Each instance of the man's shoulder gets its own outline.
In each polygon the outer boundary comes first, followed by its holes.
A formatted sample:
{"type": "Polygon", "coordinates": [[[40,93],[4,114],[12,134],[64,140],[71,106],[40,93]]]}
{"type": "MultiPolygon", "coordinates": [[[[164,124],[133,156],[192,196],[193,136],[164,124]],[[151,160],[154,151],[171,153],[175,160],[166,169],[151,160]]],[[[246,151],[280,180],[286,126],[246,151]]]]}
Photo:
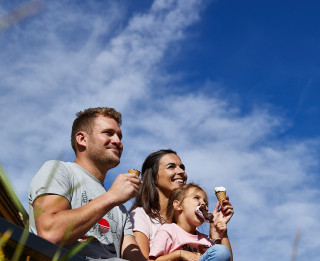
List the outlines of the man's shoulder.
{"type": "Polygon", "coordinates": [[[48,160],[42,165],[39,171],[39,172],[48,171],[63,171],[73,170],[77,168],[76,164],[73,162],[67,162],[59,160],[48,160]]]}
{"type": "Polygon", "coordinates": [[[49,160],[44,163],[33,178],[31,183],[32,185],[35,181],[37,183],[42,180],[50,180],[53,178],[57,178],[58,176],[62,176],[66,177],[71,171],[72,173],[71,169],[73,168],[71,162],[65,162],[57,160],[49,160]]]}
{"type": "Polygon", "coordinates": [[[66,166],[70,166],[74,163],[70,162],[67,162],[59,160],[49,160],[45,162],[42,166],[43,168],[43,166],[52,167],[66,166]]]}

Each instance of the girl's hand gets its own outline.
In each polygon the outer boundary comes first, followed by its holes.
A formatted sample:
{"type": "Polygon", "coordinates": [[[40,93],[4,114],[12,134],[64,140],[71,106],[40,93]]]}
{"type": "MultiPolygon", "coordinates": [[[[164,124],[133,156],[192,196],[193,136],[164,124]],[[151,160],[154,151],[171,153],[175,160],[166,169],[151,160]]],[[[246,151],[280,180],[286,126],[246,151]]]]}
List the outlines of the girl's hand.
{"type": "Polygon", "coordinates": [[[181,254],[180,260],[187,261],[198,261],[201,257],[201,256],[195,253],[183,250],[179,250],[181,254]]]}

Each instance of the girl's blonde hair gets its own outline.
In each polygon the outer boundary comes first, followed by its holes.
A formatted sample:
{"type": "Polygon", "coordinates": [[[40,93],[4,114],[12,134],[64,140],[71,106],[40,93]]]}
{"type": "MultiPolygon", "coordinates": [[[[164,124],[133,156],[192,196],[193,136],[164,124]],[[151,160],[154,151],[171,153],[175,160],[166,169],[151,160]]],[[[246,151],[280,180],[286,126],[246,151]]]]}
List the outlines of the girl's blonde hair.
{"type": "Polygon", "coordinates": [[[184,185],[181,187],[174,190],[168,202],[166,214],[168,223],[176,223],[175,216],[175,212],[173,202],[176,200],[180,202],[180,204],[181,204],[188,194],[188,191],[192,188],[196,189],[196,191],[202,191],[206,194],[205,190],[198,185],[193,183],[189,183],[189,184],[184,185]]]}

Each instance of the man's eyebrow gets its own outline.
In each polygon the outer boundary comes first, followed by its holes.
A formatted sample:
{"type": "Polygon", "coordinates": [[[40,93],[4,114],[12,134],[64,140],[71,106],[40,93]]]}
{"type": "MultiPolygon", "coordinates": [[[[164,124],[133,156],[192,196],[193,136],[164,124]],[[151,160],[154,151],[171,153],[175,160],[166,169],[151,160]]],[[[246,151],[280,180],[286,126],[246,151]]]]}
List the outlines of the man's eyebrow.
{"type": "Polygon", "coordinates": [[[118,133],[116,134],[120,137],[118,138],[122,138],[122,131],[117,132],[115,129],[111,128],[105,128],[100,131],[102,132],[109,132],[110,131],[114,133],[118,133]]]}

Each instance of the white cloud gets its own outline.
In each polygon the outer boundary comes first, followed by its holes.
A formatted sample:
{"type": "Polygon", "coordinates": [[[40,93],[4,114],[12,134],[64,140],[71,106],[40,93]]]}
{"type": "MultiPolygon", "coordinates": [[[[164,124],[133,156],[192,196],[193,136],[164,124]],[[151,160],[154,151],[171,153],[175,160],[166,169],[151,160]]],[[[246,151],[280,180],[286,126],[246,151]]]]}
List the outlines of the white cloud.
{"type": "MultiPolygon", "coordinates": [[[[176,149],[187,167],[188,179],[204,186],[210,196],[212,208],[216,199],[213,192],[215,186],[222,185],[226,186],[236,212],[235,216],[231,222],[231,235],[237,235],[238,239],[235,244],[237,259],[242,260],[265,260],[270,257],[277,259],[286,259],[290,258],[294,236],[298,228],[303,231],[302,243],[299,253],[304,252],[306,248],[316,252],[317,233],[319,226],[316,222],[316,218],[319,213],[318,188],[314,188],[315,171],[319,169],[318,150],[319,140],[302,141],[290,140],[279,140],[275,138],[287,123],[285,119],[264,109],[257,109],[243,115],[226,100],[217,100],[213,97],[184,95],[177,97],[170,95],[163,101],[156,101],[155,109],[151,107],[139,114],[140,121],[137,127],[144,134],[132,137],[128,146],[147,154],[151,146],[155,150],[168,147],[176,149]],[[264,249],[253,254],[247,248],[264,249]],[[315,191],[310,194],[312,186],[315,191]]],[[[134,125],[135,116],[129,122],[129,126],[134,125]]]]}
{"type": "MultiPolygon", "coordinates": [[[[1,105],[0,119],[2,124],[0,132],[2,138],[0,160],[21,200],[27,209],[27,185],[44,160],[55,158],[73,159],[73,153],[69,145],[71,125],[76,112],[87,107],[107,105],[113,106],[123,113],[124,119],[123,126],[125,150],[121,164],[111,172],[111,176],[124,172],[133,166],[139,168],[147,154],[161,148],[171,148],[177,151],[186,165],[190,180],[203,185],[208,191],[212,208],[214,204],[213,186],[225,184],[235,209],[235,214],[230,223],[230,232],[236,260],[250,260],[289,259],[296,229],[301,229],[302,237],[299,249],[301,254],[310,251],[316,254],[319,242],[317,238],[319,209],[319,189],[314,186],[315,172],[319,170],[319,140],[278,140],[277,135],[289,125],[284,117],[262,104],[245,113],[241,108],[241,103],[234,104],[229,98],[217,96],[199,87],[193,92],[184,93],[180,85],[176,86],[176,75],[166,74],[161,68],[167,59],[175,59],[169,55],[172,47],[178,50],[185,39],[186,28],[199,20],[199,13],[204,5],[199,1],[168,1],[155,1],[148,11],[133,14],[118,4],[92,2],[87,9],[62,1],[50,2],[44,12],[0,35],[0,47],[7,52],[0,53],[1,105]],[[123,14],[131,14],[127,24],[123,14]]],[[[214,84],[207,84],[207,88],[217,88],[214,84]]]]}
{"type": "Polygon", "coordinates": [[[27,185],[36,171],[45,160],[63,155],[70,159],[73,154],[69,145],[69,135],[74,114],[82,108],[105,105],[112,106],[124,113],[139,105],[138,101],[147,99],[151,94],[152,81],[158,73],[156,69],[169,45],[182,37],[184,29],[198,19],[198,1],[174,1],[174,9],[164,2],[159,5],[156,1],[150,12],[134,14],[125,27],[118,27],[126,21],[121,15],[126,9],[113,3],[102,4],[97,2],[81,8],[76,3],[61,1],[47,2],[42,13],[6,30],[1,36],[0,47],[7,52],[0,52],[0,73],[2,94],[0,98],[1,110],[0,119],[4,127],[0,130],[4,141],[0,157],[2,163],[26,207],[27,186],[16,186],[22,177],[27,185]]]}

